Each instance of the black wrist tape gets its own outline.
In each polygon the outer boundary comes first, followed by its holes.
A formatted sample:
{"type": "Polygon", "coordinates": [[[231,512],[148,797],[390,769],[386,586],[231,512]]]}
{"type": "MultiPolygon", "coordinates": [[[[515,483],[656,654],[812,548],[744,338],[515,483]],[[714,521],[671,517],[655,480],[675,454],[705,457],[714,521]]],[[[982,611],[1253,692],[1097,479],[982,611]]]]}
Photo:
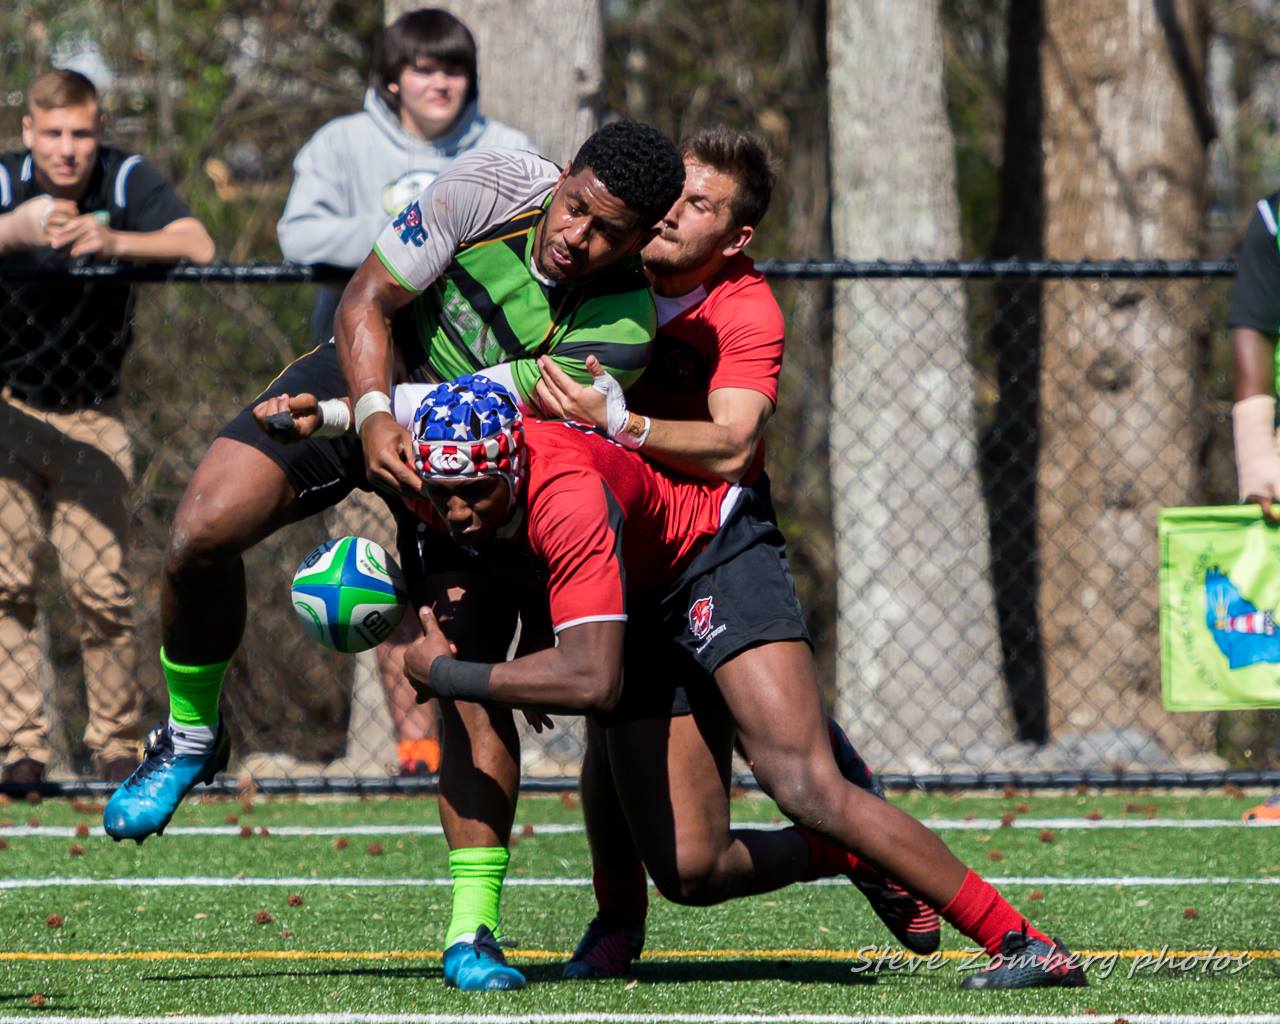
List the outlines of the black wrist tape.
{"type": "Polygon", "coordinates": [[[432,662],[430,670],[430,688],[437,696],[468,701],[484,701],[488,696],[492,664],[461,661],[441,654],[432,662]]]}

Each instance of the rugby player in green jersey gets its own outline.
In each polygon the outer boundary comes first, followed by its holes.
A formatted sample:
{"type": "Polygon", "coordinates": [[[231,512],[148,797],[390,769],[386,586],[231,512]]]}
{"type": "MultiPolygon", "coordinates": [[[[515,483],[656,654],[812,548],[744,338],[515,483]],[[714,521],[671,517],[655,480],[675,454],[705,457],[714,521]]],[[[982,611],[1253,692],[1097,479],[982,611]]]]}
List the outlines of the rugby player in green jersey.
{"type": "Polygon", "coordinates": [[[479,368],[498,375],[526,407],[533,407],[538,357],[547,356],[579,380],[591,380],[584,361],[593,355],[625,384],[635,379],[646,364],[655,326],[654,306],[637,255],[683,187],[683,165],[674,144],[654,128],[623,120],[594,133],[565,172],[530,152],[494,149],[463,155],[390,223],[344,293],[337,317],[336,343],[325,343],[292,363],[217,436],[199,465],[175,515],[162,575],[162,665],[170,696],[170,721],[151,736],[143,763],[112,796],[103,814],[108,835],[139,840],[164,829],[181,799],[198,782],[208,782],[228,764],[229,742],[218,708],[223,676],[243,633],[246,616],[243,553],[281,527],[331,507],[355,487],[377,487],[393,495],[418,484],[411,465],[403,461],[405,432],[379,409],[394,380],[440,381],[479,368]],[[343,418],[327,422],[319,436],[288,445],[261,432],[251,407],[266,396],[305,393],[325,399],[347,394],[357,397],[353,434],[342,402],[325,405],[343,418]]]}

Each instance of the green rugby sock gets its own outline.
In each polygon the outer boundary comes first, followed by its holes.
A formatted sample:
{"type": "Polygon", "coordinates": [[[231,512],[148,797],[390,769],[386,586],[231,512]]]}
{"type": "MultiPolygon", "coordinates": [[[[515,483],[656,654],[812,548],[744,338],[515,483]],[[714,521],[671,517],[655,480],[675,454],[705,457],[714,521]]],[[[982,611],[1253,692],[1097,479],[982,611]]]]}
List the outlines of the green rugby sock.
{"type": "Polygon", "coordinates": [[[452,879],[452,914],[445,942],[446,949],[462,936],[474,933],[481,924],[485,925],[496,935],[500,934],[498,926],[502,888],[510,857],[509,850],[501,847],[483,847],[451,850],[449,854],[449,866],[452,879]]]}
{"type": "Polygon", "coordinates": [[[229,661],[203,666],[189,666],[172,662],[161,647],[160,660],[169,691],[171,720],[181,725],[215,728],[219,720],[219,703],[221,687],[229,661]]]}

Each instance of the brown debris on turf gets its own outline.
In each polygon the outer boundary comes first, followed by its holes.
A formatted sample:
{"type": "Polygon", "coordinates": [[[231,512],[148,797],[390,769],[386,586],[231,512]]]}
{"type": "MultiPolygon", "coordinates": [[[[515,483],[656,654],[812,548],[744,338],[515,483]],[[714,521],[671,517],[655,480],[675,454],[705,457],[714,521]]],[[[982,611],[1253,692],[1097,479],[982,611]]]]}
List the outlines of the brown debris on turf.
{"type": "Polygon", "coordinates": [[[371,856],[379,856],[383,854],[384,850],[381,844],[374,842],[366,846],[366,853],[371,856]]]}
{"type": "Polygon", "coordinates": [[[258,925],[264,925],[272,923],[274,919],[273,915],[266,909],[260,909],[255,916],[255,920],[258,925]]]}
{"type": "Polygon", "coordinates": [[[1025,814],[1030,812],[1030,806],[1026,803],[1018,803],[1014,809],[1017,814],[1025,814]]]}
{"type": "Polygon", "coordinates": [[[26,794],[26,802],[30,805],[38,805],[42,803],[43,799],[43,795],[39,792],[35,790],[29,790],[26,794]]]}
{"type": "Polygon", "coordinates": [[[239,831],[240,838],[244,839],[251,838],[253,834],[253,829],[248,826],[242,826],[239,831]]]}
{"type": "Polygon", "coordinates": [[[75,836],[79,838],[85,838],[89,836],[90,830],[88,824],[81,822],[77,824],[75,831],[75,836]]]}
{"type": "Polygon", "coordinates": [[[303,897],[297,893],[291,893],[286,900],[289,906],[294,907],[301,906],[304,901],[303,897]]]}
{"type": "Polygon", "coordinates": [[[266,826],[260,826],[257,831],[258,836],[266,837],[270,835],[269,831],[266,826]]]}
{"type": "Polygon", "coordinates": [[[228,813],[224,819],[224,823],[228,825],[235,825],[239,824],[239,816],[233,813],[228,813]]]}
{"type": "Polygon", "coordinates": [[[38,818],[32,816],[27,823],[28,827],[34,829],[40,827],[40,822],[38,818]]]}
{"type": "Polygon", "coordinates": [[[54,913],[47,915],[45,923],[50,928],[60,928],[62,925],[64,920],[61,914],[54,913]]]}
{"type": "Polygon", "coordinates": [[[1010,828],[1016,819],[1016,815],[1011,812],[1006,812],[1001,817],[1000,824],[1002,828],[1010,828]]]}
{"type": "Polygon", "coordinates": [[[1224,786],[1224,791],[1225,795],[1238,799],[1245,797],[1245,791],[1239,786],[1232,784],[1228,784],[1224,786]]]}
{"type": "Polygon", "coordinates": [[[1158,810],[1158,806],[1154,804],[1128,803],[1125,808],[1125,813],[1136,814],[1144,814],[1150,816],[1154,816],[1158,810]]]}
{"type": "Polygon", "coordinates": [[[1185,919],[1196,919],[1199,917],[1199,913],[1197,909],[1193,907],[1188,907],[1184,909],[1182,917],[1185,919]]]}
{"type": "Polygon", "coordinates": [[[1050,843],[1054,842],[1056,837],[1053,831],[1047,829],[1041,831],[1039,835],[1040,841],[1043,843],[1050,843]]]}
{"type": "Polygon", "coordinates": [[[1033,890],[1028,895],[1028,900],[1033,901],[1039,901],[1043,900],[1045,895],[1043,891],[1037,890],[1033,890]]]}
{"type": "Polygon", "coordinates": [[[291,930],[286,929],[282,930],[280,934],[282,938],[288,938],[293,937],[295,933],[291,930]]]}
{"type": "Polygon", "coordinates": [[[3,838],[0,838],[0,851],[7,850],[8,846],[7,840],[3,838]]]}
{"type": "Polygon", "coordinates": [[[1088,786],[1083,783],[1078,783],[1073,789],[1074,795],[1085,795],[1088,791],[1088,786]]]}
{"type": "Polygon", "coordinates": [[[0,807],[7,806],[12,803],[12,798],[7,794],[0,794],[0,807]]]}
{"type": "Polygon", "coordinates": [[[1093,809],[1086,813],[1083,817],[1087,820],[1093,821],[1102,820],[1104,816],[1099,810],[1093,809]]]}
{"type": "Polygon", "coordinates": [[[995,862],[1001,861],[1004,859],[1004,855],[998,850],[990,850],[987,855],[987,860],[995,862]]]}
{"type": "Polygon", "coordinates": [[[32,1007],[39,1008],[43,1008],[47,1002],[47,997],[42,993],[37,992],[30,995],[27,1001],[32,1007]]]}
{"type": "Polygon", "coordinates": [[[1013,784],[1006,784],[1003,789],[1003,794],[1004,798],[1009,799],[1018,796],[1018,790],[1013,784]]]}
{"type": "Polygon", "coordinates": [[[72,857],[84,856],[85,851],[84,847],[78,844],[72,843],[69,848],[69,855],[72,857]]]}
{"type": "Polygon", "coordinates": [[[332,844],[335,850],[345,850],[350,844],[347,838],[339,836],[340,837],[335,838],[332,844]]]}
{"type": "Polygon", "coordinates": [[[576,795],[570,792],[562,792],[560,796],[560,801],[565,808],[572,809],[577,807],[578,803],[576,795]]]}
{"type": "Polygon", "coordinates": [[[521,835],[526,838],[534,837],[535,833],[534,825],[531,823],[526,823],[522,826],[521,835]]]}

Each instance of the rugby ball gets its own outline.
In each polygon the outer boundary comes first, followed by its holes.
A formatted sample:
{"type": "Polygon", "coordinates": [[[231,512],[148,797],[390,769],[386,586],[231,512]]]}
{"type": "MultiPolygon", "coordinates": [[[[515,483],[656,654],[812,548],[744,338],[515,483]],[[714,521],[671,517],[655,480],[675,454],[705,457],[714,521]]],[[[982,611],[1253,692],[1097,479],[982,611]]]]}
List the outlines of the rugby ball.
{"type": "Polygon", "coordinates": [[[348,536],[326,541],[308,554],[299,565],[292,582],[292,604],[307,633],[329,648],[346,653],[356,653],[371,649],[389,636],[401,620],[408,605],[408,597],[400,568],[380,545],[365,538],[348,536]]]}

